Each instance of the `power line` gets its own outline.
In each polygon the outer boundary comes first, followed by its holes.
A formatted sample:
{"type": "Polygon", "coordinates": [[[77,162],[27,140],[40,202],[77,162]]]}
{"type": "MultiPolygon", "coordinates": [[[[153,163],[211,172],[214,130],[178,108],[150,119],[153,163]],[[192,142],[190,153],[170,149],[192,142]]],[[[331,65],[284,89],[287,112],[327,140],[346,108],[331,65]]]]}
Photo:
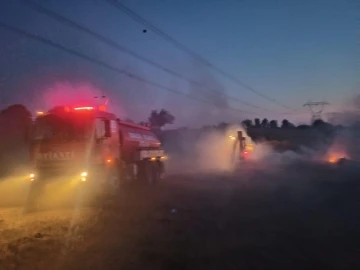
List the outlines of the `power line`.
{"type": "MultiPolygon", "coordinates": [[[[206,86],[206,85],[182,75],[147,58],[143,56],[108,38],[90,29],[83,25],[63,16],[56,12],[47,8],[42,5],[37,3],[30,0],[20,0],[25,3],[38,12],[46,15],[62,23],[66,24],[70,26],[86,33],[90,35],[111,47],[115,49],[123,52],[132,56],[165,72],[193,84],[206,88],[211,91],[215,91],[220,92],[216,89],[213,89],[206,86]]],[[[275,112],[266,108],[263,108],[245,101],[233,96],[225,95],[227,98],[242,104],[255,108],[273,112],[275,112]]],[[[209,93],[213,92],[206,92],[209,93]]]]}
{"type": "Polygon", "coordinates": [[[224,71],[199,54],[193,51],[189,48],[176,40],[162,30],[155,26],[132,10],[117,0],[105,0],[113,6],[118,9],[119,9],[131,17],[136,21],[146,26],[161,37],[174,45],[174,46],[183,51],[201,63],[210,68],[216,71],[223,76],[235,82],[239,85],[245,89],[258,95],[276,104],[289,110],[293,109],[275,99],[255,90],[253,87],[243,82],[236,77],[224,71]]]}
{"type": "MultiPolygon", "coordinates": [[[[0,21],[0,26],[4,29],[30,39],[35,40],[39,42],[49,46],[71,54],[100,66],[108,69],[131,78],[167,91],[182,95],[191,99],[194,99],[201,102],[210,104],[214,106],[215,105],[207,101],[176,90],[172,88],[164,86],[155,82],[148,80],[125,70],[113,66],[105,62],[94,57],[92,57],[62,45],[54,42],[49,39],[39,36],[40,35],[30,33],[22,29],[12,26],[0,21]]],[[[251,114],[255,113],[230,107],[225,108],[238,112],[246,113],[251,114]]]]}

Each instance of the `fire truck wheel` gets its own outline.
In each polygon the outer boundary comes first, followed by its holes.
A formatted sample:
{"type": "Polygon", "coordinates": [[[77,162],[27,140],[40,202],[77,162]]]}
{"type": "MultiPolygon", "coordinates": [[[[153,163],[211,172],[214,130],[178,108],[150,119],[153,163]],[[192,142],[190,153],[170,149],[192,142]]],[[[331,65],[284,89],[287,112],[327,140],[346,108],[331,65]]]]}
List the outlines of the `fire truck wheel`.
{"type": "Polygon", "coordinates": [[[163,162],[161,161],[159,161],[159,165],[160,175],[159,180],[164,180],[165,176],[165,166],[163,162]]]}
{"type": "Polygon", "coordinates": [[[142,165],[142,180],[146,183],[151,183],[151,164],[150,162],[145,160],[142,165]]]}
{"type": "Polygon", "coordinates": [[[162,180],[163,178],[163,164],[159,161],[152,163],[152,182],[155,183],[156,183],[162,180]]]}
{"type": "Polygon", "coordinates": [[[153,184],[157,182],[162,179],[163,171],[161,164],[161,162],[155,162],[147,160],[143,160],[139,165],[138,179],[142,182],[144,183],[153,184]]]}
{"type": "Polygon", "coordinates": [[[152,182],[152,164],[151,162],[147,160],[142,160],[144,161],[141,161],[138,167],[139,168],[138,175],[138,180],[143,183],[147,183],[151,184],[152,182]]]}

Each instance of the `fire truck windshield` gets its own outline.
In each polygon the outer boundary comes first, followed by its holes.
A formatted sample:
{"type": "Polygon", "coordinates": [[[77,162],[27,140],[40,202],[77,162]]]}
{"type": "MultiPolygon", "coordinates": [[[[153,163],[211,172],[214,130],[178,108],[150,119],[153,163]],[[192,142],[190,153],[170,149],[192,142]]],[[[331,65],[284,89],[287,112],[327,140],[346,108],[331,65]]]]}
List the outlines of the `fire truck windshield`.
{"type": "Polygon", "coordinates": [[[35,122],[33,139],[36,140],[66,141],[73,140],[84,140],[90,138],[92,134],[93,126],[94,119],[89,116],[73,114],[69,114],[61,117],[56,115],[46,115],[38,118],[35,122]]]}

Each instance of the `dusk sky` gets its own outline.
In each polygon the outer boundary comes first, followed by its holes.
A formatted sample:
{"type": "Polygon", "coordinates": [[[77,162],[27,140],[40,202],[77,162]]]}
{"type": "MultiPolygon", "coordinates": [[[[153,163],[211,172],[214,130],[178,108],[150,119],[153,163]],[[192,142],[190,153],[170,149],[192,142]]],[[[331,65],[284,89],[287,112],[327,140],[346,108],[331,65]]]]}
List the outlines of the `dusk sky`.
{"type": "MultiPolygon", "coordinates": [[[[201,55],[222,70],[234,76],[258,91],[296,110],[298,114],[283,115],[246,106],[228,99],[228,106],[253,113],[243,113],[221,109],[148,85],[45,45],[22,37],[1,28],[0,59],[0,106],[4,107],[12,103],[23,103],[33,110],[44,108],[69,98],[89,97],[102,92],[109,97],[113,109],[123,117],[130,117],[138,120],[145,119],[152,109],[166,108],[177,117],[179,125],[192,125],[244,118],[264,117],[297,121],[309,121],[310,115],[301,108],[305,102],[325,100],[332,104],[327,110],[339,110],[355,95],[360,93],[358,33],[359,6],[355,0],[209,0],[121,0],[124,4],[182,44],[201,55]]],[[[104,0],[40,0],[42,5],[115,41],[125,47],[175,72],[216,89],[225,94],[273,111],[292,112],[251,92],[197,61],[104,0]]],[[[72,28],[34,10],[22,0],[2,0],[0,6],[0,21],[39,35],[141,77],[178,91],[198,96],[204,93],[185,81],[121,52],[78,30],[72,28]]]]}

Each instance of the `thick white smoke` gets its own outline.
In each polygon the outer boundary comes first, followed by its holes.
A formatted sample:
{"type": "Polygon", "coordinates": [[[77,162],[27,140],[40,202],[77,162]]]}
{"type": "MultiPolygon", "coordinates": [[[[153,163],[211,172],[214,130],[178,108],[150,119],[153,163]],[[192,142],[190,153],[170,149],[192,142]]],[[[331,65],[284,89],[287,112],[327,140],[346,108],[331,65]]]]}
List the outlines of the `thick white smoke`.
{"type": "Polygon", "coordinates": [[[300,155],[290,151],[283,153],[276,153],[267,143],[259,143],[255,144],[247,135],[244,129],[238,125],[232,125],[224,131],[213,130],[209,131],[191,129],[177,130],[177,138],[174,138],[174,134],[168,136],[169,140],[164,143],[165,149],[168,149],[171,157],[168,164],[170,173],[213,173],[232,172],[236,169],[240,169],[246,166],[238,163],[239,156],[240,152],[237,140],[237,132],[241,130],[245,138],[246,144],[253,150],[249,150],[248,161],[258,164],[258,166],[273,166],[284,165],[304,158],[300,155]]]}

